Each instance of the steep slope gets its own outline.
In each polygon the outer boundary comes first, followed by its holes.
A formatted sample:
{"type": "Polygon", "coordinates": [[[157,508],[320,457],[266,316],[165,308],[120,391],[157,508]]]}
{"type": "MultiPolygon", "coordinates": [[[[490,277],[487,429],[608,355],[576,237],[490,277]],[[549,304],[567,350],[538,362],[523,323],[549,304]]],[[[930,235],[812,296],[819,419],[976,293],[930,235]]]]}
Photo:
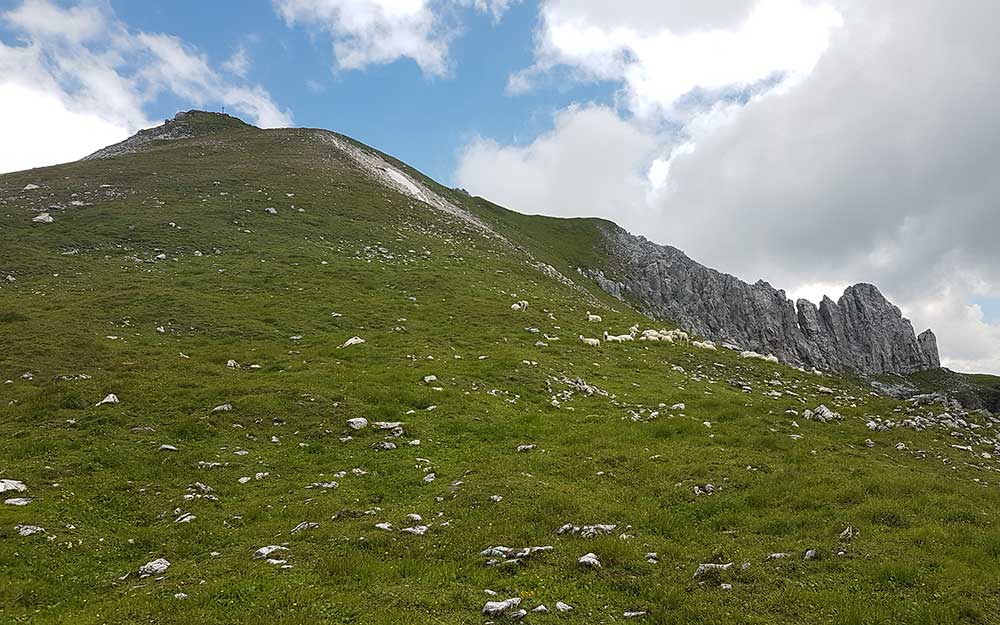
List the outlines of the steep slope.
{"type": "Polygon", "coordinates": [[[608,260],[603,267],[586,267],[582,270],[607,292],[620,299],[627,296],[635,301],[643,312],[655,318],[670,320],[698,334],[745,348],[776,355],[784,362],[827,370],[851,371],[867,375],[887,373],[911,373],[940,367],[935,335],[929,329],[917,337],[910,323],[873,285],[860,284],[849,287],[836,303],[825,297],[818,308],[806,299],[793,303],[783,293],[762,280],[751,285],[697,263],[675,248],[655,244],[611,224],[602,227],[608,260]]]}
{"type": "Polygon", "coordinates": [[[995,622],[1000,615],[1000,538],[996,416],[932,404],[915,405],[874,396],[853,381],[677,343],[633,341],[590,348],[574,338],[653,324],[574,272],[606,260],[594,221],[522,217],[438,185],[402,163],[339,135],[309,129],[261,130],[205,114],[187,117],[187,138],[150,141],[116,155],[0,176],[0,378],[0,433],[0,532],[0,621],[16,623],[288,624],[501,622],[481,613],[487,601],[518,599],[530,622],[624,623],[636,611],[649,623],[804,623],[995,622]],[[732,563],[696,576],[699,565],[732,563]],[[579,563],[592,552],[601,568],[579,563]]]}

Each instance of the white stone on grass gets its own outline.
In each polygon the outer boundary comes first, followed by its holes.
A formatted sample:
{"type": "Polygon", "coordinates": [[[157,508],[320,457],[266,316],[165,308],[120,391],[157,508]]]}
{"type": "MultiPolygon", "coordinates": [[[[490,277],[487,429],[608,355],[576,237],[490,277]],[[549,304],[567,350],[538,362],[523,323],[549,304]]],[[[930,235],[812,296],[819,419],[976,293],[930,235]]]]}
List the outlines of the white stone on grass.
{"type": "Polygon", "coordinates": [[[138,569],[139,575],[143,577],[154,575],[159,575],[165,572],[170,565],[170,562],[164,558],[159,558],[145,564],[138,569]]]}
{"type": "Polygon", "coordinates": [[[0,493],[9,492],[23,492],[27,491],[27,488],[23,482],[10,479],[0,479],[0,493]]]}
{"type": "Polygon", "coordinates": [[[482,613],[487,616],[500,616],[502,615],[512,608],[519,606],[521,602],[520,598],[515,597],[501,601],[487,602],[483,608],[482,613]]]}
{"type": "Polygon", "coordinates": [[[338,348],[343,348],[364,343],[367,341],[357,336],[355,336],[350,338],[343,344],[338,348]]]}
{"type": "Polygon", "coordinates": [[[277,552],[288,551],[287,547],[275,545],[269,545],[260,548],[253,553],[252,558],[253,560],[266,558],[272,554],[277,552]]]}
{"type": "Polygon", "coordinates": [[[601,568],[601,564],[598,558],[593,552],[585,554],[578,559],[578,563],[584,566],[597,569],[601,568]]]}
{"type": "Polygon", "coordinates": [[[94,406],[97,407],[104,405],[112,405],[120,403],[118,398],[114,393],[109,394],[94,406]]]}
{"type": "Polygon", "coordinates": [[[733,561],[725,564],[713,563],[703,563],[698,565],[693,577],[697,578],[710,571],[729,571],[734,565],[733,561]]]}

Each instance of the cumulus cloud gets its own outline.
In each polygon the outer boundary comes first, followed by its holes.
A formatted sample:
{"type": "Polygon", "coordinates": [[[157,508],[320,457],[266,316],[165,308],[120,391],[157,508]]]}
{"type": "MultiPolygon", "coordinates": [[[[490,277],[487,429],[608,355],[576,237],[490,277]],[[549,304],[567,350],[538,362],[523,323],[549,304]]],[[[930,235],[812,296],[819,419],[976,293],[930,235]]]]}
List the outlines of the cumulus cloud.
{"type": "MultiPolygon", "coordinates": [[[[600,106],[570,107],[556,115],[554,129],[525,146],[504,146],[491,139],[477,138],[464,148],[456,176],[461,185],[493,198],[503,198],[504,203],[523,212],[563,216],[601,216],[613,211],[619,219],[628,211],[640,208],[634,204],[623,204],[621,200],[642,197],[647,187],[646,169],[658,146],[657,141],[634,123],[621,119],[614,110],[600,106]]],[[[641,217],[641,210],[626,220],[632,221],[641,217]]]]}
{"type": "MultiPolygon", "coordinates": [[[[550,36],[550,5],[565,13],[564,0],[556,0],[543,7],[537,68],[569,63],[579,72],[611,81],[627,95],[623,108],[612,112],[620,124],[588,121],[585,106],[560,112],[553,131],[524,146],[503,146],[480,138],[465,150],[455,178],[463,186],[520,210],[519,180],[507,175],[532,165],[532,184],[556,204],[564,191],[589,186],[588,156],[559,146],[585,146],[599,154],[607,137],[619,140],[616,124],[634,127],[648,139],[624,144],[631,170],[647,168],[646,185],[617,185],[617,198],[570,192],[576,206],[541,207],[529,204],[529,212],[600,214],[659,241],[680,247],[702,262],[752,281],[761,278],[814,300],[821,290],[836,298],[842,285],[861,281],[874,282],[909,315],[918,329],[935,328],[946,366],[1000,373],[1000,326],[986,322],[973,297],[996,298],[1000,293],[1000,246],[997,241],[1000,153],[1000,129],[992,109],[1000,94],[1000,44],[994,35],[995,5],[986,1],[885,3],[838,0],[831,6],[792,2],[732,4],[728,14],[687,19],[684,40],[703,36],[737,42],[762,5],[796,7],[826,26],[811,30],[810,42],[771,46],[776,56],[746,52],[757,59],[738,71],[709,67],[696,72],[646,58],[633,47],[616,57],[622,35],[606,36],[628,28],[628,17],[579,12],[587,17],[568,21],[576,32],[600,34],[578,40],[579,49],[550,36]],[[771,68],[781,75],[745,98],[705,99],[686,117],[676,113],[691,94],[726,81],[744,82],[759,78],[771,68]],[[557,167],[536,156],[542,152],[564,154],[557,167]],[[780,59],[798,49],[810,51],[807,58],[780,59]],[[648,142],[660,147],[651,156],[648,142]]],[[[669,6],[640,33],[648,39],[671,27],[669,6]]]]}
{"type": "Polygon", "coordinates": [[[0,90],[3,94],[4,148],[0,171],[10,171],[76,159],[152,124],[144,109],[160,95],[170,93],[196,106],[220,103],[250,117],[258,126],[290,126],[291,114],[277,106],[264,88],[230,81],[214,69],[203,54],[176,37],[160,33],[135,32],[117,18],[107,3],[86,0],[67,7],[47,0],[25,0],[16,7],[0,14],[0,19],[13,35],[13,41],[0,41],[0,90]]]}
{"type": "Polygon", "coordinates": [[[592,0],[555,0],[543,4],[535,64],[511,77],[508,90],[517,93],[531,88],[544,74],[561,65],[572,69],[580,80],[622,81],[629,108],[638,116],[670,113],[677,100],[697,88],[710,90],[735,85],[753,85],[777,73],[797,75],[808,73],[828,45],[829,34],[841,24],[841,15],[828,5],[808,5],[798,0],[762,0],[754,5],[746,2],[697,3],[632,0],[621,5],[592,0]]]}
{"type": "Polygon", "coordinates": [[[300,25],[321,29],[331,37],[337,70],[359,70],[371,65],[387,64],[405,58],[412,59],[427,76],[446,76],[450,72],[448,55],[450,43],[461,31],[455,10],[469,8],[491,14],[496,22],[511,5],[513,0],[272,0],[275,9],[288,26],[300,25]]]}

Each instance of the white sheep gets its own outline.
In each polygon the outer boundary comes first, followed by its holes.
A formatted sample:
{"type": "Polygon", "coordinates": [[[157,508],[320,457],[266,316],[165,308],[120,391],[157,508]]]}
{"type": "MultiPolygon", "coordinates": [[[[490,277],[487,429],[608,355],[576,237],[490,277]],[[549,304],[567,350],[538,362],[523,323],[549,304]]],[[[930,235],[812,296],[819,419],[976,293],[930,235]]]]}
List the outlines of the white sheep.
{"type": "Polygon", "coordinates": [[[590,322],[602,322],[602,317],[598,315],[593,314],[588,310],[586,314],[587,316],[587,320],[590,322]]]}
{"type": "Polygon", "coordinates": [[[529,304],[527,301],[521,300],[511,305],[511,310],[517,312],[523,312],[528,308],[529,304]]]}
{"type": "Polygon", "coordinates": [[[610,335],[606,330],[603,335],[605,343],[613,342],[618,343],[623,343],[622,337],[614,335],[610,335]]]}
{"type": "Polygon", "coordinates": [[[669,341],[678,343],[685,344],[690,343],[690,336],[685,332],[681,330],[671,330],[665,333],[670,337],[669,341]]]}
{"type": "Polygon", "coordinates": [[[742,358],[757,359],[778,364],[779,362],[778,358],[773,355],[765,355],[752,351],[747,350],[740,353],[742,358]]]}
{"type": "Polygon", "coordinates": [[[595,338],[587,338],[582,335],[579,335],[579,340],[585,344],[592,347],[600,347],[600,341],[595,338]]]}
{"type": "Polygon", "coordinates": [[[710,342],[704,341],[695,341],[690,344],[694,347],[715,351],[717,350],[715,344],[710,342]]]}

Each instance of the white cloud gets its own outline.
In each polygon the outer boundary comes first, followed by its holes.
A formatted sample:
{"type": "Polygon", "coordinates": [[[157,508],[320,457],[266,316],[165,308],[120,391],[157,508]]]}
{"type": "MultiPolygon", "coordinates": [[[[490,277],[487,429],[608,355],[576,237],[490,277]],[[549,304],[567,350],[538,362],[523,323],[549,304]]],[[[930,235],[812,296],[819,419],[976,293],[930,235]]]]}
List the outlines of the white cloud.
{"type": "Polygon", "coordinates": [[[250,60],[248,52],[245,46],[240,45],[230,58],[225,61],[222,65],[222,70],[245,79],[250,67],[250,60]]]}
{"type": "Polygon", "coordinates": [[[86,0],[67,7],[45,0],[26,0],[15,8],[0,14],[0,19],[16,37],[16,43],[0,42],[0,87],[6,96],[0,102],[4,117],[11,118],[17,110],[17,127],[4,135],[2,172],[76,159],[152,124],[144,109],[162,94],[172,94],[198,107],[218,102],[250,117],[253,122],[264,126],[291,125],[291,115],[277,106],[264,88],[231,82],[212,67],[205,56],[178,38],[159,33],[135,32],[115,17],[107,3],[86,0]],[[59,137],[45,142],[43,137],[59,137]]]}
{"type": "Polygon", "coordinates": [[[21,5],[7,12],[4,17],[7,22],[21,30],[48,38],[59,38],[78,43],[95,38],[105,31],[106,23],[104,12],[97,4],[82,4],[64,9],[46,0],[25,0],[21,5]]]}
{"type": "Polygon", "coordinates": [[[2,111],[0,115],[0,135],[3,139],[4,148],[0,150],[0,172],[9,172],[74,160],[94,151],[95,147],[113,144],[126,138],[130,131],[125,125],[117,125],[92,114],[76,112],[68,109],[62,101],[51,93],[11,83],[0,84],[0,99],[2,111]],[[26,124],[24,120],[45,119],[45,124],[26,124]]]}
{"type": "Polygon", "coordinates": [[[748,9],[743,19],[727,28],[718,28],[711,17],[729,23],[747,7],[741,2],[721,3],[719,11],[692,10],[689,5],[714,3],[667,3],[633,0],[630,4],[634,14],[617,5],[611,13],[608,3],[576,0],[554,0],[543,4],[535,65],[510,77],[509,90],[515,93],[529,89],[538,78],[559,65],[573,69],[581,79],[622,81],[630,110],[642,117],[671,112],[678,99],[696,89],[710,90],[737,85],[751,85],[779,74],[801,75],[808,73],[827,47],[830,34],[841,24],[841,15],[828,5],[810,5],[798,0],[762,0],[748,9]],[[687,30],[693,20],[705,30],[687,30]]]}
{"type": "Polygon", "coordinates": [[[318,28],[328,33],[331,37],[337,68],[343,70],[359,70],[371,65],[387,64],[405,58],[412,59],[428,76],[446,76],[450,72],[448,55],[450,43],[461,32],[455,10],[470,7],[478,11],[490,13],[496,22],[513,2],[509,0],[273,0],[275,9],[288,26],[301,25],[318,28]]]}
{"type": "Polygon", "coordinates": [[[595,216],[608,214],[609,207],[614,207],[618,218],[632,207],[621,203],[621,199],[641,196],[646,186],[646,168],[657,147],[656,141],[634,124],[621,119],[613,110],[598,106],[572,107],[556,115],[555,129],[525,146],[503,146],[489,139],[478,139],[470,143],[460,156],[460,166],[455,176],[459,184],[487,197],[499,199],[523,212],[565,216],[595,216]]]}
{"type": "MultiPolygon", "coordinates": [[[[544,5],[537,65],[544,70],[567,63],[578,76],[609,79],[626,95],[624,109],[595,120],[580,107],[558,113],[555,128],[526,146],[506,146],[478,138],[462,155],[455,179],[464,187],[519,210],[604,216],[650,238],[675,245],[706,264],[751,281],[761,278],[813,300],[822,292],[836,298],[844,284],[873,281],[912,319],[918,331],[931,326],[938,336],[943,362],[956,368],[1000,373],[1000,325],[985,321],[972,299],[1000,297],[1000,245],[996,245],[1000,190],[1000,129],[993,109],[1000,96],[1000,41],[995,36],[996,6],[987,2],[870,3],[859,0],[834,0],[843,25],[836,27],[824,5],[761,0],[742,14],[734,2],[717,26],[710,14],[678,36],[667,10],[630,16],[581,10],[606,5],[599,2],[554,0],[544,5]],[[721,43],[722,58],[730,58],[746,43],[747,62],[728,69],[692,56],[655,60],[635,42],[658,38],[666,30],[691,43],[703,36],[721,43]],[[789,8],[805,20],[803,30],[789,37],[774,31],[769,44],[747,34],[750,17],[763,5],[789,8]],[[608,141],[621,146],[616,156],[629,162],[628,172],[612,171],[607,184],[615,193],[585,192],[600,172],[588,164],[608,141]],[[725,80],[752,81],[770,68],[797,76],[770,84],[745,97],[724,97],[725,80]],[[575,38],[550,35],[550,7],[577,10],[578,19],[558,19],[575,38]],[[649,141],[621,141],[621,127],[632,127],[649,141]],[[708,94],[690,107],[684,89],[708,94]],[[524,195],[547,197],[548,207],[530,203],[524,195]],[[635,185],[634,170],[646,170],[645,184],[635,185]],[[561,159],[542,159],[538,154],[560,154],[561,159]]],[[[715,48],[692,46],[711,58],[715,48]]]]}

